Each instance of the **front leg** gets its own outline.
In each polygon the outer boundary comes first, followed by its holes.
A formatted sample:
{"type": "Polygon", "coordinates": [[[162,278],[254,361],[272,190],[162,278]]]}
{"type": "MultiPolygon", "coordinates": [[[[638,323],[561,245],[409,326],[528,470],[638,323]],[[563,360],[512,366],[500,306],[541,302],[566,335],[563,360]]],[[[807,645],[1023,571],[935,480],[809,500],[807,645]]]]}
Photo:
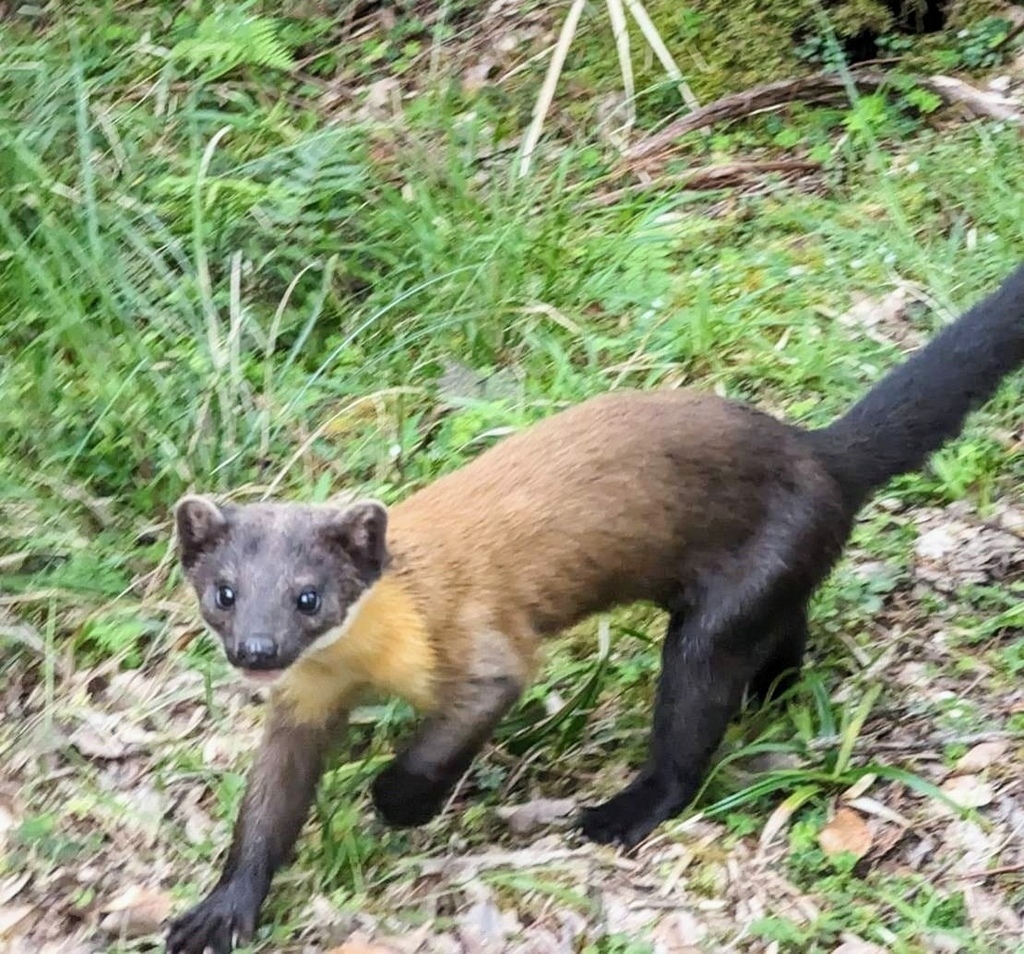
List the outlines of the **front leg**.
{"type": "Polygon", "coordinates": [[[258,915],[275,871],[288,859],[306,818],[333,738],[346,724],[348,709],[323,722],[300,724],[286,711],[271,710],[261,745],[250,772],[240,811],[235,824],[231,847],[220,879],[205,899],[172,922],[167,943],[168,954],[228,954],[237,943],[249,941],[255,931],[258,915]]]}
{"type": "Polygon", "coordinates": [[[377,776],[372,785],[372,795],[375,806],[386,823],[397,827],[423,825],[437,815],[452,791],[498,723],[519,697],[523,689],[523,677],[510,674],[480,674],[468,676],[443,694],[444,708],[429,716],[400,754],[377,776]]]}

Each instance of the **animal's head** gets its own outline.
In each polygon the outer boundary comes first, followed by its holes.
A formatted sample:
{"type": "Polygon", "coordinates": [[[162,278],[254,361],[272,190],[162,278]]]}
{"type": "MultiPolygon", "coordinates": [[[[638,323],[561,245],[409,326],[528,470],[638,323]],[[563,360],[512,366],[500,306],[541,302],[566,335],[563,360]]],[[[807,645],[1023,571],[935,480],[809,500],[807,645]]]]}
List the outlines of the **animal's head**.
{"type": "Polygon", "coordinates": [[[382,504],[367,499],[345,507],[311,506],[287,503],[219,506],[204,496],[185,496],[175,507],[179,560],[195,591],[204,620],[220,637],[229,661],[245,674],[261,682],[271,682],[302,655],[339,637],[354,614],[357,602],[379,578],[389,561],[386,545],[387,513],[382,504]]]}

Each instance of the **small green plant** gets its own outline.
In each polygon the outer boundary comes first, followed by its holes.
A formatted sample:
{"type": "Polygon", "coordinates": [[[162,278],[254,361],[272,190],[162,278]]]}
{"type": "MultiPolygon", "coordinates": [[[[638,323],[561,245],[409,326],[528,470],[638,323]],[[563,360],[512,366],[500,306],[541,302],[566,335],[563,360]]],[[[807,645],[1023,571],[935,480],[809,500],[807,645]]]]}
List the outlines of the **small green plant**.
{"type": "Polygon", "coordinates": [[[850,108],[844,120],[844,125],[849,134],[851,143],[856,148],[871,150],[877,148],[877,143],[885,138],[898,128],[901,134],[906,130],[907,121],[894,106],[883,91],[859,96],[850,108]]]}
{"type": "Polygon", "coordinates": [[[875,42],[880,56],[900,57],[913,50],[915,38],[906,34],[895,33],[879,35],[875,42]]]}
{"type": "Polygon", "coordinates": [[[962,65],[969,69],[984,69],[998,66],[1005,60],[1007,53],[1004,43],[1012,26],[1011,21],[998,17],[988,17],[957,33],[957,44],[954,51],[962,65]]]}
{"type": "Polygon", "coordinates": [[[840,46],[830,37],[819,34],[815,34],[808,37],[794,47],[794,52],[796,56],[818,67],[825,72],[840,72],[846,65],[846,58],[840,46]]]}
{"type": "Polygon", "coordinates": [[[266,67],[278,70],[291,70],[293,63],[290,52],[282,40],[279,24],[274,20],[251,12],[258,4],[252,0],[239,4],[217,4],[212,12],[193,24],[188,13],[182,13],[178,19],[177,32],[187,34],[177,41],[170,50],[169,59],[172,64],[180,64],[190,70],[198,70],[205,81],[214,80],[241,66],[266,67]]]}

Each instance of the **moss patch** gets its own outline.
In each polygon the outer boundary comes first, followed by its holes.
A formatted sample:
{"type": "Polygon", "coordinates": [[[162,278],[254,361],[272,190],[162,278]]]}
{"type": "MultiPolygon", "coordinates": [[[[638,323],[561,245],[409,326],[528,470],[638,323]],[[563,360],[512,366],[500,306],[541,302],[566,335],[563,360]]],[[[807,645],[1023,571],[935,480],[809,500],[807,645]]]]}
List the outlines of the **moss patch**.
{"type": "MultiPolygon", "coordinates": [[[[684,5],[672,0],[653,0],[647,6],[653,20],[699,100],[705,101],[762,83],[819,69],[829,47],[822,34],[821,4],[810,0],[699,0],[684,5]]],[[[944,6],[945,26],[936,32],[920,33],[935,27],[939,15],[923,1],[838,0],[825,4],[830,27],[851,61],[876,55],[874,42],[881,37],[877,55],[900,54],[909,68],[948,66],[934,61],[934,51],[951,46],[956,32],[1006,9],[1004,0],[964,0],[944,6]],[[885,37],[900,33],[905,41],[892,51],[885,47],[885,37]]],[[[622,86],[608,17],[603,4],[595,4],[585,15],[567,61],[564,77],[573,100],[579,103],[569,111],[592,113],[597,99],[584,93],[612,93],[622,86]]],[[[666,76],[632,21],[630,28],[641,122],[660,119],[682,105],[679,93],[666,76]]]]}

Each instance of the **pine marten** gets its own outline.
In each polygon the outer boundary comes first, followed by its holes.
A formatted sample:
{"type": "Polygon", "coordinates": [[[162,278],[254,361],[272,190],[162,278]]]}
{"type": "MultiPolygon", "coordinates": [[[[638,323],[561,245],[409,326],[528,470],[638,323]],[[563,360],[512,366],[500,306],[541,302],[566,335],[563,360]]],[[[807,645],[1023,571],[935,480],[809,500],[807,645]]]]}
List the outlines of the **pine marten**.
{"type": "Polygon", "coordinates": [[[331,743],[366,689],[396,694],[426,713],[420,728],[372,784],[373,801],[385,822],[402,826],[422,824],[435,816],[477,752],[535,673],[537,642],[601,610],[646,600],[669,612],[647,760],[630,784],[607,802],[583,810],[578,825],[590,839],[632,847],[691,801],[745,692],[760,699],[792,683],[801,666],[807,634],[807,601],[840,555],[859,507],[891,477],[917,468],[961,428],[968,411],[993,394],[1002,379],[1024,361],[1024,264],[996,291],[884,378],[843,416],[823,430],[805,431],[738,403],[691,391],[615,392],[588,401],[514,435],[389,510],[370,499],[343,508],[282,503],[222,507],[202,496],[186,496],[175,507],[180,560],[208,626],[218,634],[231,664],[270,687],[266,733],[250,773],[223,874],[207,898],[172,924],[167,945],[171,954],[222,954],[251,936],[274,873],[290,853],[305,819],[331,743]]]}

